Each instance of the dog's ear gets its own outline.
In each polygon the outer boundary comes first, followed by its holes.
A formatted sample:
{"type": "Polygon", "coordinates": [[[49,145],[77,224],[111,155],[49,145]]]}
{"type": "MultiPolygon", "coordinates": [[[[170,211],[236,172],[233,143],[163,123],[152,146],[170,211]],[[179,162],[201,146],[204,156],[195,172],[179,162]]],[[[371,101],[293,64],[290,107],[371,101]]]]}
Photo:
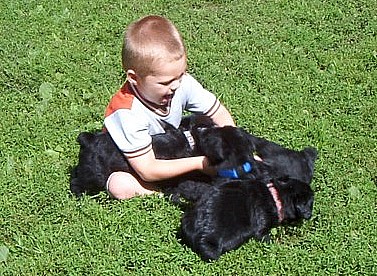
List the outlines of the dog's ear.
{"type": "Polygon", "coordinates": [[[174,126],[163,120],[160,120],[159,122],[160,124],[163,128],[165,132],[174,131],[177,129],[174,126]]]}
{"type": "Polygon", "coordinates": [[[208,149],[212,149],[213,150],[208,150],[204,149],[205,154],[208,158],[212,166],[220,163],[226,160],[227,156],[226,149],[223,144],[223,140],[219,137],[211,137],[207,144],[208,149]]]}
{"type": "Polygon", "coordinates": [[[305,155],[306,155],[308,159],[312,161],[314,163],[317,158],[318,154],[316,149],[312,147],[306,147],[303,151],[305,155]]]}
{"type": "Polygon", "coordinates": [[[164,129],[168,127],[168,123],[163,120],[159,120],[159,124],[161,125],[164,130],[166,130],[164,129]]]}
{"type": "Polygon", "coordinates": [[[200,152],[208,158],[211,165],[216,165],[224,161],[227,157],[226,152],[227,148],[225,147],[223,137],[219,135],[218,128],[196,127],[192,133],[195,140],[199,142],[198,147],[200,152]]]}
{"type": "Polygon", "coordinates": [[[179,128],[184,131],[189,130],[191,131],[192,130],[196,128],[205,127],[209,128],[210,127],[215,127],[215,125],[212,120],[208,116],[195,114],[190,114],[192,115],[184,116],[182,119],[179,128]]]}
{"type": "Polygon", "coordinates": [[[86,146],[87,144],[91,143],[95,136],[95,134],[87,132],[83,132],[79,134],[77,138],[77,142],[82,146],[86,146]]]}
{"type": "Polygon", "coordinates": [[[260,143],[260,138],[257,137],[249,133],[244,130],[243,130],[245,134],[245,138],[246,137],[251,150],[253,152],[257,153],[258,144],[260,143]]]}
{"type": "Polygon", "coordinates": [[[211,118],[207,116],[203,115],[195,115],[194,118],[193,123],[191,127],[205,127],[209,128],[211,127],[215,127],[215,125],[211,118]]]}
{"type": "Polygon", "coordinates": [[[190,115],[188,116],[184,116],[181,121],[180,124],[179,129],[183,130],[181,131],[186,131],[191,129],[192,120],[192,116],[194,115],[190,115]]]}
{"type": "Polygon", "coordinates": [[[314,173],[314,169],[315,161],[317,158],[317,151],[316,149],[311,147],[307,147],[301,152],[304,154],[305,158],[307,161],[308,168],[309,170],[307,173],[309,183],[310,183],[314,173]]]}

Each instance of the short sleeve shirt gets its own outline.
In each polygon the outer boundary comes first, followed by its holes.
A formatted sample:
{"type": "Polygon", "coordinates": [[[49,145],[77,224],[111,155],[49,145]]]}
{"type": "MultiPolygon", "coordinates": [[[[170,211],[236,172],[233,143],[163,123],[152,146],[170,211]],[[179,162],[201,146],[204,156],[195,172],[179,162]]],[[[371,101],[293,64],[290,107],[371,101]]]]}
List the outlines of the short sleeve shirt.
{"type": "Polygon", "coordinates": [[[184,74],[180,87],[176,90],[171,102],[170,110],[167,114],[161,115],[144,103],[131,87],[127,81],[111,99],[106,109],[104,123],[105,127],[119,148],[126,156],[131,157],[143,155],[151,149],[152,140],[151,135],[165,132],[159,122],[163,120],[177,128],[181,122],[183,111],[211,116],[219,109],[220,103],[215,96],[207,90],[189,74],[184,74]]]}

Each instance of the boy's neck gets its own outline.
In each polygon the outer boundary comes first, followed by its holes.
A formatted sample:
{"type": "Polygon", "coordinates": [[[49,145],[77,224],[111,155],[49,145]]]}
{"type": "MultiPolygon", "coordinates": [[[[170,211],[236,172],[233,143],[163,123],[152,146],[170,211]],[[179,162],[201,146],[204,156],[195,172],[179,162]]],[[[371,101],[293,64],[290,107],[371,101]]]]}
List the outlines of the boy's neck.
{"type": "Polygon", "coordinates": [[[129,82],[127,80],[127,84],[129,88],[133,93],[141,102],[142,104],[152,111],[160,116],[167,116],[170,112],[170,104],[168,105],[159,105],[148,100],[143,97],[141,93],[140,94],[136,87],[129,82]]]}

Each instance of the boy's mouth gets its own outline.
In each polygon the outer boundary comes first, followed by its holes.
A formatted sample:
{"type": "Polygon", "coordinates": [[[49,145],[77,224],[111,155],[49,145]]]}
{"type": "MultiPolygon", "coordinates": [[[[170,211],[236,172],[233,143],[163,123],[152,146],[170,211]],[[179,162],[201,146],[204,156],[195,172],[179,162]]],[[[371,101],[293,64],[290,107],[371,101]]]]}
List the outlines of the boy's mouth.
{"type": "Polygon", "coordinates": [[[162,98],[161,103],[161,105],[168,106],[166,105],[170,105],[172,99],[174,95],[175,94],[168,94],[170,95],[166,95],[162,98]]]}

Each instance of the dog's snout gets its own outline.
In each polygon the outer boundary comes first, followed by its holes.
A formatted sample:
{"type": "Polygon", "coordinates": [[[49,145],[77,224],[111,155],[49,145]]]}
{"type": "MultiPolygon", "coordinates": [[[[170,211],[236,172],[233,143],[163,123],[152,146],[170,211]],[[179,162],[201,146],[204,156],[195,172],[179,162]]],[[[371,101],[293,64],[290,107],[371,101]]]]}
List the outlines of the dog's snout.
{"type": "Polygon", "coordinates": [[[297,206],[297,210],[299,214],[299,216],[307,220],[311,218],[312,214],[312,205],[310,204],[305,204],[301,206],[297,206]]]}

